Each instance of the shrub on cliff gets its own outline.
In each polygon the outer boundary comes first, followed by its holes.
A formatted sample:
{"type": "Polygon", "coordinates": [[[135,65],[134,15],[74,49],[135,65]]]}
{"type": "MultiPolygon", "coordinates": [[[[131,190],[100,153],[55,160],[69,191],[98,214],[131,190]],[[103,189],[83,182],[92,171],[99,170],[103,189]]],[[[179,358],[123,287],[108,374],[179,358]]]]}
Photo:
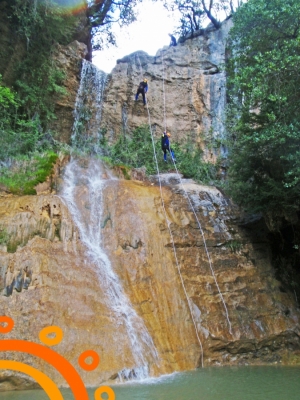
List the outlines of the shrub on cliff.
{"type": "MultiPolygon", "coordinates": [[[[114,145],[106,147],[106,151],[113,164],[124,164],[134,168],[145,167],[147,175],[157,174],[157,170],[156,161],[154,156],[153,143],[148,125],[137,127],[129,136],[121,135],[114,145]]],[[[188,142],[181,144],[172,141],[171,147],[174,149],[177,162],[176,163],[178,171],[182,173],[184,177],[192,178],[200,182],[207,183],[216,178],[216,168],[213,164],[202,161],[202,151],[193,144],[188,142]]],[[[168,153],[168,157],[169,163],[165,163],[163,159],[163,153],[161,149],[161,138],[157,139],[154,136],[154,143],[158,166],[160,172],[176,171],[168,153]]]]}
{"type": "Polygon", "coordinates": [[[11,25],[20,41],[27,48],[21,60],[18,60],[14,66],[14,75],[16,78],[14,82],[14,88],[18,92],[20,100],[20,112],[28,119],[32,119],[37,116],[40,120],[42,126],[45,127],[50,119],[54,118],[54,107],[53,94],[57,96],[61,93],[65,93],[62,85],[64,77],[63,71],[58,69],[53,60],[52,56],[57,43],[64,45],[70,42],[76,28],[76,18],[71,14],[64,13],[62,8],[49,1],[38,2],[29,0],[11,0],[9,15],[11,25]]]}
{"type": "Polygon", "coordinates": [[[9,166],[0,168],[0,185],[7,188],[8,191],[14,194],[23,195],[32,195],[36,194],[35,186],[40,183],[44,182],[53,171],[53,167],[58,157],[53,151],[48,151],[42,154],[35,154],[30,157],[24,156],[16,158],[11,162],[9,166]]]}

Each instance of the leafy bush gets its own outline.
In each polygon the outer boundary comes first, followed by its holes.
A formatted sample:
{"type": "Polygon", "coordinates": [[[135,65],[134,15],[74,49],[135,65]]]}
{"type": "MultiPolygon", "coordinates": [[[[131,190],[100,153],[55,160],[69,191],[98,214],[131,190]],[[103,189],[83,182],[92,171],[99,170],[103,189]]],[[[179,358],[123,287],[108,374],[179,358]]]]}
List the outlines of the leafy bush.
{"type": "Polygon", "coordinates": [[[237,253],[242,249],[243,245],[240,241],[236,240],[231,240],[226,243],[225,242],[225,247],[229,248],[230,249],[232,253],[237,253]]]}
{"type": "Polygon", "coordinates": [[[228,116],[228,130],[231,137],[230,144],[229,191],[236,201],[248,210],[291,215],[300,208],[300,134],[300,98],[298,88],[300,84],[299,66],[300,60],[300,26],[296,17],[300,12],[300,3],[296,0],[276,0],[267,2],[263,0],[250,0],[239,8],[234,17],[234,26],[231,32],[231,57],[227,67],[230,104],[228,116]]]}
{"type": "Polygon", "coordinates": [[[2,167],[0,170],[0,183],[9,189],[12,193],[20,195],[29,195],[36,194],[36,190],[33,188],[39,183],[43,183],[52,172],[53,167],[58,157],[54,152],[49,151],[41,155],[35,154],[31,157],[25,156],[15,159],[10,167],[2,167]]]}
{"type": "MultiPolygon", "coordinates": [[[[2,76],[0,73],[0,131],[3,131],[5,129],[10,128],[10,127],[14,120],[13,119],[18,102],[17,102],[15,93],[9,88],[5,86],[2,82],[2,76]]],[[[6,135],[0,135],[3,137],[6,135]]]]}
{"type": "MultiPolygon", "coordinates": [[[[145,125],[137,128],[132,132],[130,137],[121,136],[115,144],[111,146],[107,146],[105,150],[106,154],[106,161],[109,157],[111,164],[119,166],[123,164],[133,168],[145,167],[147,175],[157,174],[156,161],[154,155],[153,144],[149,127],[145,125]]],[[[191,178],[204,183],[207,183],[216,178],[216,168],[213,164],[207,163],[202,160],[202,151],[189,141],[182,145],[172,142],[171,146],[175,153],[177,170],[182,173],[184,177],[191,178]]],[[[160,172],[175,171],[174,166],[169,153],[167,153],[169,162],[165,163],[163,159],[163,153],[161,149],[161,138],[154,140],[154,144],[158,167],[160,172]]]]}
{"type": "MultiPolygon", "coordinates": [[[[21,60],[17,59],[9,75],[10,83],[14,91],[0,85],[0,129],[4,130],[10,128],[10,141],[13,141],[15,135],[18,142],[18,133],[25,129],[26,135],[33,127],[33,131],[39,124],[39,130],[45,130],[49,121],[55,117],[54,112],[55,101],[53,97],[66,93],[63,84],[66,75],[55,64],[53,57],[57,44],[65,44],[69,43],[76,28],[76,19],[73,15],[64,14],[62,9],[52,1],[12,0],[6,7],[5,11],[10,22],[11,29],[16,35],[23,56],[21,60]]],[[[21,153],[26,151],[26,143],[25,148],[21,153]]]]}
{"type": "Polygon", "coordinates": [[[34,153],[47,151],[56,147],[51,132],[47,131],[47,127],[50,120],[55,118],[54,111],[55,104],[54,97],[66,93],[63,84],[65,76],[62,70],[58,69],[53,60],[53,55],[58,44],[66,44],[70,42],[78,21],[75,17],[69,14],[64,14],[62,9],[55,2],[48,0],[40,2],[28,0],[13,0],[5,5],[5,11],[11,26],[11,31],[15,32],[22,57],[20,61],[16,61],[9,75],[12,87],[8,87],[2,82],[0,74],[0,128],[1,144],[0,151],[1,179],[12,191],[20,193],[34,193],[33,186],[42,180],[42,171],[48,171],[49,167],[43,164],[52,157],[49,152],[39,159],[34,153]],[[18,169],[18,165],[23,165],[25,170],[18,169]],[[13,166],[11,172],[6,166],[13,166]]]}
{"type": "Polygon", "coordinates": [[[15,95],[11,90],[10,88],[3,86],[2,85],[2,76],[0,73],[0,106],[1,112],[3,112],[7,109],[11,107],[16,105],[15,99],[15,95]]]}
{"type": "Polygon", "coordinates": [[[5,227],[1,226],[0,227],[0,245],[6,245],[9,240],[9,236],[7,231],[5,227]]]}

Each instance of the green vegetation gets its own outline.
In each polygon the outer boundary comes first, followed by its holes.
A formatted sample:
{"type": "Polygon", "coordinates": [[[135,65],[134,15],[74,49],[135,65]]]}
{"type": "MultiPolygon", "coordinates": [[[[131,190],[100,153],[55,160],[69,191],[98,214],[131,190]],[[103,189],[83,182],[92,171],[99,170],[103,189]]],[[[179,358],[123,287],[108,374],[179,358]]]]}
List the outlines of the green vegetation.
{"type": "MultiPolygon", "coordinates": [[[[112,146],[104,145],[105,156],[104,160],[114,166],[120,167],[123,165],[133,168],[137,168],[146,167],[146,175],[157,174],[156,162],[154,156],[151,134],[148,126],[141,126],[134,130],[129,137],[124,135],[120,137],[116,143],[112,146]]],[[[192,178],[200,182],[206,183],[210,182],[216,178],[217,167],[210,163],[202,161],[202,150],[198,148],[188,139],[186,143],[182,145],[172,142],[172,147],[175,153],[177,169],[187,178],[192,178]]],[[[160,172],[166,172],[171,170],[175,171],[174,166],[169,153],[167,153],[169,162],[165,163],[163,159],[163,153],[161,149],[161,139],[156,139],[154,144],[157,157],[158,165],[160,172]]],[[[102,144],[107,142],[101,137],[102,144]]],[[[125,168],[124,176],[127,173],[125,168]]]]}
{"type": "Polygon", "coordinates": [[[22,194],[26,195],[36,194],[36,190],[33,188],[39,183],[43,183],[53,170],[53,166],[58,157],[54,152],[48,151],[41,155],[35,154],[31,154],[30,157],[26,156],[15,158],[9,167],[2,167],[0,171],[0,183],[9,189],[13,194],[22,194]]]}
{"type": "Polygon", "coordinates": [[[142,0],[121,0],[117,1],[111,0],[97,1],[91,2],[87,10],[87,15],[89,19],[93,37],[92,44],[94,50],[98,50],[109,44],[116,45],[116,40],[112,28],[112,24],[118,23],[120,27],[126,26],[136,20],[135,6],[142,0]]]}
{"type": "Polygon", "coordinates": [[[34,186],[46,180],[47,176],[51,173],[53,165],[58,157],[53,151],[49,150],[53,143],[50,142],[43,133],[39,116],[37,114],[34,119],[29,119],[17,113],[20,102],[18,95],[0,83],[0,133],[1,137],[0,158],[1,165],[0,170],[0,183],[13,193],[18,194],[36,194],[34,186]]]}
{"type": "Polygon", "coordinates": [[[14,74],[16,78],[14,82],[14,89],[18,92],[19,100],[18,117],[22,120],[30,121],[38,119],[42,128],[46,128],[49,121],[54,118],[54,96],[58,96],[66,92],[62,85],[64,77],[63,73],[54,62],[53,55],[55,52],[57,44],[68,44],[71,40],[76,28],[76,18],[70,14],[65,14],[62,9],[50,1],[36,2],[29,0],[14,0],[10,2],[10,17],[12,26],[17,33],[20,41],[27,47],[23,58],[16,63],[14,74]]]}
{"type": "Polygon", "coordinates": [[[0,183],[6,186],[12,193],[21,194],[35,194],[34,185],[44,181],[51,172],[57,156],[54,152],[54,132],[48,131],[49,122],[55,118],[54,111],[55,104],[54,99],[66,92],[63,86],[64,73],[55,65],[53,55],[56,49],[57,44],[66,44],[70,42],[76,26],[76,19],[71,15],[64,14],[60,8],[50,1],[36,2],[29,0],[12,0],[6,6],[5,12],[7,13],[11,28],[15,35],[14,40],[18,43],[22,57],[17,58],[9,77],[12,82],[7,87],[0,74],[0,134],[1,138],[0,157],[0,183]]]}
{"type": "Polygon", "coordinates": [[[189,35],[193,36],[194,32],[204,30],[204,27],[207,26],[207,21],[209,20],[217,30],[221,27],[220,16],[227,17],[234,13],[235,9],[240,6],[241,2],[240,0],[234,2],[231,0],[172,0],[164,2],[165,7],[169,10],[178,10],[181,16],[179,25],[175,32],[182,37],[189,35]]]}
{"type": "Polygon", "coordinates": [[[300,4],[297,0],[250,0],[240,7],[234,16],[234,26],[231,32],[231,44],[230,49],[232,57],[228,65],[228,86],[230,98],[230,105],[228,113],[228,130],[230,134],[230,149],[229,192],[239,204],[251,211],[288,216],[299,210],[300,204],[300,97],[298,88],[300,84],[299,66],[300,62],[300,26],[299,22],[300,4]]]}
{"type": "Polygon", "coordinates": [[[240,241],[236,240],[231,240],[225,243],[225,247],[229,248],[230,249],[232,253],[237,253],[242,249],[243,245],[240,241]]]}
{"type": "Polygon", "coordinates": [[[1,226],[0,227],[0,245],[6,245],[9,240],[9,236],[7,231],[5,227],[1,226]]]}

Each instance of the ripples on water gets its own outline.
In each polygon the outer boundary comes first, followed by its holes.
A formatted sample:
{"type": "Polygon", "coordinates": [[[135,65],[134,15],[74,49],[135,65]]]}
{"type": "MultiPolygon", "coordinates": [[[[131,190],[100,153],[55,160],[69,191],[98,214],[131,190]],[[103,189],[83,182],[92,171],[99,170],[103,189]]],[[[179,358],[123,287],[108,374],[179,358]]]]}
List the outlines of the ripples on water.
{"type": "MultiPolygon", "coordinates": [[[[116,395],[116,400],[300,400],[300,367],[221,367],[219,368],[205,368],[197,371],[175,374],[155,379],[149,379],[141,383],[130,383],[116,386],[112,386],[116,395]]],[[[32,391],[12,392],[0,393],[0,400],[48,400],[48,396],[40,390],[32,391]]],[[[64,400],[73,400],[73,395],[67,390],[62,390],[64,400]]],[[[94,389],[89,390],[90,400],[94,399],[93,395],[94,389]]],[[[103,400],[107,398],[103,394],[103,400]]]]}

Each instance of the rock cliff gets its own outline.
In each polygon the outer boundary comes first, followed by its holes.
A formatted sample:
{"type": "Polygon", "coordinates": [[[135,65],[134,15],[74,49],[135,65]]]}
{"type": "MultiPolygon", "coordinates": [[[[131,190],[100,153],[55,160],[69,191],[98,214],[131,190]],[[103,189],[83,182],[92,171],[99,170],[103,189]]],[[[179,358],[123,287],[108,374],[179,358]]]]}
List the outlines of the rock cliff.
{"type": "Polygon", "coordinates": [[[130,130],[142,124],[148,124],[150,114],[150,122],[156,135],[160,136],[165,126],[172,132],[173,139],[177,141],[186,141],[188,136],[192,143],[198,143],[203,147],[205,159],[214,162],[217,155],[225,151],[221,145],[225,134],[224,120],[226,100],[224,62],[225,64],[226,41],[232,22],[230,19],[223,23],[222,28],[218,30],[212,29],[199,36],[179,44],[175,47],[165,47],[157,52],[155,58],[141,51],[132,54],[118,61],[116,66],[108,78],[108,82],[104,95],[102,119],[102,126],[108,128],[108,139],[113,140],[122,133],[126,133],[130,130]],[[135,103],[134,98],[139,83],[143,77],[147,77],[149,89],[147,95],[149,115],[141,100],[135,103]]]}
{"type": "Polygon", "coordinates": [[[66,93],[65,95],[61,95],[53,99],[55,103],[55,113],[56,119],[52,121],[49,127],[57,133],[57,140],[63,143],[70,143],[71,134],[74,121],[74,113],[76,101],[76,98],[80,82],[82,63],[87,54],[87,47],[84,43],[78,42],[76,40],[67,46],[57,46],[53,58],[56,64],[65,74],[65,78],[63,83],[66,93]]]}
{"type": "MultiPolygon", "coordinates": [[[[152,375],[195,368],[199,366],[274,363],[299,363],[299,310],[294,299],[275,278],[271,262],[271,253],[264,226],[244,221],[239,212],[217,188],[199,185],[172,175],[161,176],[162,190],[155,177],[148,181],[111,179],[107,171],[92,175],[102,182],[101,219],[97,222],[103,248],[133,310],[143,323],[157,352],[157,360],[146,352],[144,357],[152,375]]],[[[46,326],[57,325],[64,331],[64,339],[54,348],[76,367],[79,354],[88,349],[96,350],[101,356],[101,366],[92,372],[79,371],[86,385],[95,386],[104,381],[116,379],[124,370],[133,371],[135,363],[127,325],[122,315],[116,316],[109,305],[105,275],[99,273],[99,266],[91,255],[74,213],[61,195],[66,183],[61,181],[59,194],[46,194],[47,190],[40,188],[38,196],[17,196],[0,194],[0,314],[11,316],[15,322],[14,330],[4,337],[39,342],[38,333],[46,326]]],[[[160,135],[164,127],[163,105],[166,100],[166,123],[176,141],[183,141],[189,135],[193,143],[199,143],[203,148],[206,159],[214,161],[219,153],[224,136],[225,76],[222,67],[225,59],[226,37],[231,23],[228,19],[218,31],[213,30],[176,46],[160,50],[154,58],[140,51],[120,60],[110,76],[104,93],[101,126],[107,128],[110,141],[136,127],[151,122],[155,135],[160,135]],[[145,75],[149,82],[148,109],[134,100],[136,86],[145,75]]],[[[55,58],[67,71],[68,95],[57,103],[56,113],[59,117],[54,128],[60,131],[61,141],[70,142],[74,107],[82,58],[86,58],[86,46],[74,41],[69,47],[61,48],[55,58]]],[[[95,217],[88,188],[90,163],[81,159],[79,170],[74,174],[75,198],[83,221],[93,223],[95,217]]],[[[52,367],[27,354],[6,352],[2,358],[18,360],[41,369],[59,385],[65,385],[64,380],[52,367]]],[[[35,385],[23,376],[1,371],[0,390],[28,388],[35,385]]]]}
{"type": "MultiPolygon", "coordinates": [[[[216,188],[203,186],[184,180],[179,184],[177,176],[162,176],[162,192],[168,224],[165,218],[159,187],[154,183],[108,179],[103,175],[104,183],[101,228],[104,249],[134,309],[143,320],[157,350],[159,361],[153,362],[147,353],[150,373],[155,374],[192,369],[201,365],[202,352],[195,333],[194,318],[202,345],[204,366],[232,364],[293,363],[299,360],[299,311],[292,296],[280,291],[280,283],[275,279],[269,256],[269,247],[262,234],[258,234],[243,226],[243,222],[230,202],[216,188]],[[177,258],[184,286],[179,278],[177,258]],[[190,311],[184,291],[185,287],[190,303],[190,311]],[[187,193],[196,213],[191,209],[187,193]],[[202,236],[195,214],[203,230],[202,236]],[[175,258],[172,235],[176,252],[175,258]],[[228,312],[227,320],[224,303],[228,312]]],[[[76,366],[78,357],[83,350],[92,349],[100,354],[101,366],[92,372],[80,372],[87,385],[97,385],[106,380],[115,378],[121,370],[134,368],[134,363],[123,318],[115,318],[106,301],[106,284],[99,276],[98,268],[91,258],[71,215],[61,198],[55,195],[17,197],[9,196],[0,197],[0,226],[6,230],[9,241],[1,246],[0,255],[1,314],[12,316],[15,322],[14,330],[4,337],[18,338],[38,342],[38,332],[47,325],[59,325],[64,332],[64,340],[54,348],[76,366]]],[[[53,368],[26,354],[6,353],[3,357],[16,359],[39,368],[61,385],[66,384],[53,368]]],[[[86,178],[82,174],[82,180],[77,180],[78,198],[84,216],[92,209],[82,196],[86,195],[86,178]]],[[[14,382],[6,370],[2,375],[1,389],[14,388],[14,382]]],[[[28,387],[28,381],[20,379],[18,388],[28,387]]]]}

